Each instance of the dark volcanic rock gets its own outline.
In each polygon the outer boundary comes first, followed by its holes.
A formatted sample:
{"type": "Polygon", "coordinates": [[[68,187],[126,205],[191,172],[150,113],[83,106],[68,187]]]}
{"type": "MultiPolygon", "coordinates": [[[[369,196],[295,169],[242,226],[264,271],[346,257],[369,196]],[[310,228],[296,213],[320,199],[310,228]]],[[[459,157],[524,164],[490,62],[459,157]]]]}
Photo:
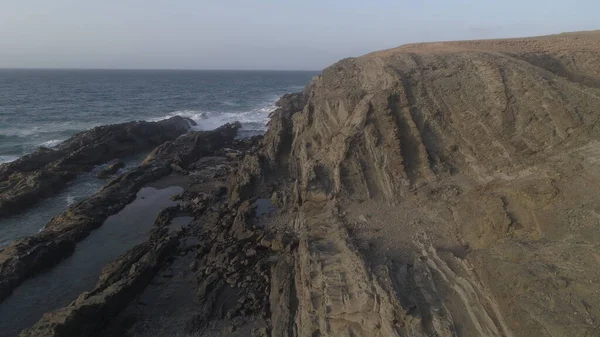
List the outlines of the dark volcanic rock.
{"type": "Polygon", "coordinates": [[[189,131],[192,120],[177,116],[169,119],[157,122],[132,122],[98,127],[91,130],[79,133],[62,143],[55,149],[42,148],[11,163],[0,165],[0,216],[21,211],[37,202],[41,198],[57,193],[62,188],[80,172],[88,171],[97,165],[121,156],[128,155],[155,147],[167,141],[172,140],[189,131]]]}
{"type": "Polygon", "coordinates": [[[71,253],[76,243],[102,224],[107,217],[118,212],[134,199],[137,192],[145,185],[171,173],[171,164],[187,167],[203,156],[211,155],[233,141],[241,125],[236,123],[225,125],[213,131],[190,132],[172,142],[168,142],[159,147],[138,167],[114,179],[95,194],[73,205],[63,213],[52,219],[40,233],[17,240],[0,252],[0,300],[6,298],[23,280],[45,268],[51,267],[71,253]]]}
{"type": "Polygon", "coordinates": [[[87,336],[105,324],[133,299],[137,293],[147,285],[159,269],[166,256],[177,247],[178,240],[176,235],[169,235],[166,228],[155,228],[151,232],[147,241],[135,247],[104,268],[94,290],[82,294],[68,306],[46,314],[32,327],[23,331],[19,336],[55,336],[87,336]]]}
{"type": "Polygon", "coordinates": [[[105,168],[100,171],[97,175],[97,178],[102,179],[106,179],[115,174],[122,168],[125,167],[125,163],[119,160],[110,164],[105,168]]]}
{"type": "MultiPolygon", "coordinates": [[[[193,323],[202,324],[206,318],[203,314],[213,317],[212,302],[224,303],[223,312],[213,312],[219,317],[228,312],[232,315],[239,315],[243,313],[262,313],[266,302],[266,285],[260,269],[255,268],[254,261],[265,260],[266,250],[258,247],[261,236],[250,224],[252,210],[247,206],[234,211],[226,208],[227,201],[220,189],[228,184],[225,179],[212,180],[214,170],[219,166],[230,174],[238,162],[227,158],[226,154],[232,151],[243,150],[253,143],[251,140],[233,141],[229,145],[237,150],[230,149],[212,151],[201,138],[201,133],[194,136],[190,134],[158,149],[145,161],[144,165],[162,164],[177,165],[203,178],[203,182],[180,195],[178,199],[193,206],[193,213],[202,224],[203,230],[193,229],[173,228],[171,220],[179,216],[181,209],[177,206],[163,209],[154,221],[155,227],[148,236],[147,241],[131,249],[116,260],[105,266],[94,289],[81,295],[68,306],[46,314],[32,327],[22,332],[21,336],[117,336],[131,323],[126,307],[138,305],[131,300],[143,291],[162,266],[161,281],[152,283],[155,285],[176,282],[178,287],[187,282],[195,284],[198,268],[220,268],[214,272],[215,279],[202,280],[208,298],[202,298],[202,285],[187,296],[198,293],[200,313],[181,320],[185,328],[195,330],[193,323]],[[190,274],[169,271],[178,261],[180,266],[192,269],[190,274]],[[204,263],[197,259],[214,249],[214,253],[204,263]],[[191,153],[205,153],[209,155],[199,159],[191,153]],[[238,241],[231,236],[238,234],[246,239],[238,241]],[[237,227],[235,234],[231,228],[234,220],[237,227]],[[223,234],[213,242],[213,234],[223,234]],[[220,289],[226,290],[223,296],[216,293],[220,289]],[[241,297],[235,294],[240,291],[244,293],[241,297]],[[165,157],[175,159],[164,162],[165,157]],[[184,323],[188,319],[192,319],[190,324],[184,323]],[[193,200],[203,200],[199,204],[193,200]],[[225,287],[226,280],[231,283],[225,287]]],[[[233,136],[234,125],[215,132],[220,138],[233,136]]],[[[144,303],[144,307],[164,304],[144,303]]],[[[161,307],[161,311],[171,311],[170,307],[161,307]]],[[[189,304],[179,303],[183,307],[189,304]]]]}

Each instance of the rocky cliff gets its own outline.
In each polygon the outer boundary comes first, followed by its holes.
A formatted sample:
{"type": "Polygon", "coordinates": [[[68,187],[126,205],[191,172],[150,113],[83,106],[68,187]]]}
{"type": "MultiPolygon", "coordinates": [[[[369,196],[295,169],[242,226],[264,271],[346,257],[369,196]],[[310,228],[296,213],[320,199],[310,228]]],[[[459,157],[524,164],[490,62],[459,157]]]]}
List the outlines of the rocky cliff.
{"type": "Polygon", "coordinates": [[[291,329],[287,335],[352,336],[599,336],[600,298],[595,286],[600,278],[597,266],[599,200],[593,189],[599,182],[598,156],[600,152],[598,121],[600,114],[600,33],[592,32],[523,39],[437,43],[410,45],[339,62],[323,71],[297,98],[304,106],[291,105],[275,113],[265,140],[264,156],[273,169],[284,166],[294,182],[287,193],[298,208],[292,227],[300,239],[300,246],[283,268],[291,270],[292,295],[288,295],[293,320],[280,323],[291,329]]]}
{"type": "Polygon", "coordinates": [[[22,336],[67,336],[75,331],[84,336],[361,336],[515,336],[600,336],[599,254],[600,199],[594,189],[600,182],[600,136],[597,125],[600,114],[600,32],[590,32],[522,39],[434,43],[411,45],[342,61],[324,70],[301,93],[283,96],[264,136],[202,159],[182,141],[162,145],[153,155],[172,155],[177,173],[188,178],[179,209],[194,219],[189,226],[172,235],[165,232],[170,212],[162,213],[149,240],[106,267],[95,289],[62,309],[46,315],[22,336]],[[258,210],[267,198],[279,208],[269,216],[258,210]],[[97,312],[111,320],[95,320],[97,312]]]}

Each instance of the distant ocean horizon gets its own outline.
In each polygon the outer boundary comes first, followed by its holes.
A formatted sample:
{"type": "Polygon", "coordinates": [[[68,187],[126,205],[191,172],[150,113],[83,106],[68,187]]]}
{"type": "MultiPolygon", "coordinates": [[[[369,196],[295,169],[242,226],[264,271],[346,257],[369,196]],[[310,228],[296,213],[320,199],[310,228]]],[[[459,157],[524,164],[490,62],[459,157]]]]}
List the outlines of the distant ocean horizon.
{"type": "Polygon", "coordinates": [[[39,70],[43,71],[48,70],[63,70],[70,71],[68,70],[112,71],[188,71],[211,72],[309,72],[318,73],[322,70],[313,70],[291,69],[280,69],[282,70],[274,69],[213,69],[191,68],[58,68],[43,68],[38,67],[18,68],[12,68],[0,67],[0,71],[5,70],[39,70]]]}
{"type": "Polygon", "coordinates": [[[98,126],[137,120],[155,121],[178,115],[191,118],[198,123],[197,130],[213,129],[227,122],[240,121],[243,126],[241,134],[247,136],[263,133],[270,113],[275,109],[275,103],[282,94],[300,91],[319,71],[243,70],[132,69],[6,69],[0,69],[0,163],[12,161],[40,146],[53,147],[77,132],[98,126]]]}

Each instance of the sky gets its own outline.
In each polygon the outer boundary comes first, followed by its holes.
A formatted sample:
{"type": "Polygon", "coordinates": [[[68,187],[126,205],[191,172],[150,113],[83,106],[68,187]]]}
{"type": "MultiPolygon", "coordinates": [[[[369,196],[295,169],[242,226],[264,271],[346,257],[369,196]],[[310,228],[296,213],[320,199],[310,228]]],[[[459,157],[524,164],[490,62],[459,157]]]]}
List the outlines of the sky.
{"type": "Polygon", "coordinates": [[[0,0],[0,68],[87,68],[116,69],[182,69],[319,70],[343,58],[363,55],[370,52],[416,42],[531,36],[573,31],[600,29],[600,0],[361,0],[79,0],[0,0]]]}

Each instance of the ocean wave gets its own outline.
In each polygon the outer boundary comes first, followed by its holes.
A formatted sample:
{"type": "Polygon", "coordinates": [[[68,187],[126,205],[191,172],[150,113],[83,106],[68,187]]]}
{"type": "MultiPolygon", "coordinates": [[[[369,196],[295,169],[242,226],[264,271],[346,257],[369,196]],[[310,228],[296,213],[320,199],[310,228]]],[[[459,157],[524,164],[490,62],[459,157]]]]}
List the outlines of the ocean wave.
{"type": "Polygon", "coordinates": [[[232,101],[223,101],[222,104],[226,106],[235,107],[237,107],[241,105],[242,104],[232,101]]]}
{"type": "Polygon", "coordinates": [[[277,96],[260,106],[254,108],[248,111],[238,112],[216,111],[186,110],[178,110],[161,117],[151,119],[151,121],[157,121],[167,119],[175,116],[179,116],[189,118],[195,121],[198,125],[193,128],[195,130],[212,130],[218,128],[224,124],[239,121],[242,125],[242,130],[251,131],[255,133],[265,133],[270,113],[276,109],[275,103],[278,98],[277,96]]]}
{"type": "Polygon", "coordinates": [[[2,133],[0,133],[0,136],[7,137],[26,137],[34,135],[39,133],[42,127],[38,126],[31,126],[31,127],[20,129],[14,129],[16,128],[2,130],[2,133]]]}
{"type": "Polygon", "coordinates": [[[4,155],[0,155],[0,164],[11,162],[19,158],[18,156],[4,155]]]}
{"type": "MultiPolygon", "coordinates": [[[[33,126],[29,125],[24,125],[21,127],[4,127],[0,128],[0,137],[5,137],[36,138],[41,138],[54,136],[69,135],[76,133],[80,131],[89,129],[105,124],[94,122],[82,122],[66,121],[68,122],[56,123],[44,123],[44,125],[33,126]]],[[[119,121],[113,122],[118,123],[119,121]]]]}
{"type": "Polygon", "coordinates": [[[52,148],[58,145],[64,141],[64,139],[54,139],[52,140],[46,141],[40,144],[40,146],[51,148],[52,148]]]}
{"type": "Polygon", "coordinates": [[[67,206],[70,206],[75,203],[76,199],[76,197],[70,194],[67,194],[66,198],[66,202],[67,206]]]}

